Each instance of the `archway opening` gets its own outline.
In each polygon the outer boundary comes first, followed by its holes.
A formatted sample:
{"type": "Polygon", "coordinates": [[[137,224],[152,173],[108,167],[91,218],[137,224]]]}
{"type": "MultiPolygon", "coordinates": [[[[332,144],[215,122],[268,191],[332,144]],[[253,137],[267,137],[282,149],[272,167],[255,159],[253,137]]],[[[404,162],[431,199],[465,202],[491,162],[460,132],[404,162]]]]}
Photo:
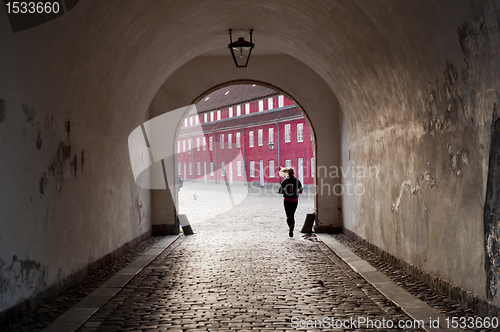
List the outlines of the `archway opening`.
{"type": "Polygon", "coordinates": [[[303,189],[299,199],[300,203],[296,213],[296,229],[300,230],[307,214],[315,214],[315,193],[316,165],[315,135],[307,115],[289,94],[275,87],[255,81],[230,82],[211,88],[195,99],[196,108],[187,113],[179,125],[176,146],[176,169],[179,188],[177,201],[179,214],[185,214],[195,230],[214,218],[221,218],[229,210],[240,209],[242,214],[248,214],[250,206],[254,206],[255,226],[258,227],[259,215],[272,211],[283,210],[283,196],[277,193],[283,179],[278,175],[282,167],[293,167],[303,189]]]}

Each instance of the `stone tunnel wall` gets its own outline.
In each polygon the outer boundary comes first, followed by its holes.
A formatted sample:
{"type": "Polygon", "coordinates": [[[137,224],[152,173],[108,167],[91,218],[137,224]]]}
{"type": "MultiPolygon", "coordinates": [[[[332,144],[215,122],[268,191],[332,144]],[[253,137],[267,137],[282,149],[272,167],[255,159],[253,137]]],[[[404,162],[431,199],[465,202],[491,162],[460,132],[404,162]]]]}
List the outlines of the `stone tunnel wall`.
{"type": "Polygon", "coordinates": [[[497,288],[500,270],[498,260],[499,237],[498,204],[498,124],[500,97],[500,27],[500,13],[498,3],[490,2],[475,13],[474,19],[462,21],[447,41],[452,43],[441,57],[432,58],[426,70],[402,72],[395,69],[393,84],[400,86],[395,96],[383,97],[390,100],[400,99],[399,103],[375,101],[373,108],[385,108],[387,116],[373,121],[389,124],[372,130],[363,130],[344,116],[342,125],[343,139],[342,158],[343,168],[355,167],[358,172],[353,178],[344,178],[344,184],[349,181],[365,189],[363,196],[343,196],[344,226],[381,249],[433,275],[446,280],[498,305],[500,300],[497,288]],[[358,166],[377,166],[378,174],[363,174],[363,169],[357,170],[358,166]],[[435,59],[442,59],[437,65],[433,63],[435,59]]]}
{"type": "Polygon", "coordinates": [[[114,99],[108,82],[114,75],[108,71],[106,76],[90,63],[91,56],[83,51],[65,47],[71,39],[65,40],[62,25],[69,21],[56,20],[36,28],[12,34],[3,8],[0,13],[0,157],[0,313],[19,304],[19,315],[29,307],[33,308],[85,276],[91,268],[108,261],[150,234],[150,192],[137,187],[131,174],[126,137],[134,124],[138,125],[147,119],[145,112],[131,117],[131,124],[111,114],[110,110],[124,109],[129,101],[126,94],[114,99]],[[94,76],[87,81],[82,73],[95,71],[94,76]]]}

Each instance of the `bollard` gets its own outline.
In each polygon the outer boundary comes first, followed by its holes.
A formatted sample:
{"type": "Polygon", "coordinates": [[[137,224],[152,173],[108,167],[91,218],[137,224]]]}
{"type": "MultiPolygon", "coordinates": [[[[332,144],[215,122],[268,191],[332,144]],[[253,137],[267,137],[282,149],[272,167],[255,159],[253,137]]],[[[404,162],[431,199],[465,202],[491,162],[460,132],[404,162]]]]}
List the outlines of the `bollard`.
{"type": "Polygon", "coordinates": [[[315,214],[307,214],[306,217],[304,224],[302,228],[301,233],[312,233],[312,229],[314,224],[315,218],[315,214]]]}
{"type": "Polygon", "coordinates": [[[186,215],[184,214],[179,214],[178,217],[179,222],[183,230],[185,236],[186,235],[193,235],[194,233],[186,215]]]}

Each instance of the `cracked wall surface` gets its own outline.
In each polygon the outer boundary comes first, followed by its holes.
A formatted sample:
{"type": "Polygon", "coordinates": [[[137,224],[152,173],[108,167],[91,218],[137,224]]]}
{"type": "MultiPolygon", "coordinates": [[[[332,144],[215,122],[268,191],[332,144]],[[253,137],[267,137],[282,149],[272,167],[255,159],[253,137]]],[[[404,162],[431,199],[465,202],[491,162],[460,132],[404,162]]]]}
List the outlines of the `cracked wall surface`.
{"type": "Polygon", "coordinates": [[[398,108],[397,103],[389,103],[379,108],[381,112],[392,113],[396,110],[405,118],[382,127],[365,122],[364,130],[360,128],[360,123],[349,123],[349,144],[342,149],[354,151],[354,160],[348,161],[346,152],[342,153],[344,166],[350,163],[382,165],[380,181],[361,181],[367,188],[367,197],[344,200],[345,226],[370,242],[400,258],[498,305],[500,300],[496,293],[496,283],[500,272],[497,267],[497,240],[500,234],[494,222],[489,224],[483,216],[483,208],[486,195],[495,195],[496,185],[486,191],[488,174],[496,174],[497,161],[491,161],[490,146],[496,140],[491,136],[492,114],[497,113],[500,69],[500,61],[496,55],[500,50],[500,3],[496,1],[484,1],[475,8],[473,17],[456,25],[446,42],[452,44],[440,56],[427,58],[434,65],[429,65],[426,72],[413,72],[413,85],[396,77],[405,99],[398,108]]]}

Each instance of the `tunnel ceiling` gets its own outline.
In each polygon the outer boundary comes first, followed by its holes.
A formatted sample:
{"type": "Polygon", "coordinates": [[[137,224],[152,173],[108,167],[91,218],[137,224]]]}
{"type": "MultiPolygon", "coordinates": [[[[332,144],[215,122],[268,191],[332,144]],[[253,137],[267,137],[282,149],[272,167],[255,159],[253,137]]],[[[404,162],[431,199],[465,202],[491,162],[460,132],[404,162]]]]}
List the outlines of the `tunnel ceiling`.
{"type": "MultiPolygon", "coordinates": [[[[168,76],[185,63],[198,56],[225,56],[231,61],[227,48],[229,27],[235,31],[235,37],[248,35],[244,30],[254,28],[255,49],[251,57],[270,55],[289,55],[305,63],[320,75],[336,94],[351,123],[365,121],[364,126],[379,125],[381,116],[385,117],[385,123],[401,120],[402,110],[388,110],[383,108],[396,98],[404,110],[406,90],[415,87],[399,86],[400,82],[412,81],[411,76],[416,74],[415,81],[425,81],[426,73],[419,70],[423,67],[441,69],[448,57],[460,50],[457,32],[463,21],[476,14],[470,1],[298,1],[223,1],[209,0],[196,3],[181,1],[82,1],[72,11],[60,18],[39,27],[15,34],[11,34],[7,19],[0,25],[8,45],[31,41],[36,52],[27,51],[20,55],[39,65],[37,69],[48,74],[68,96],[76,97],[67,100],[75,100],[88,93],[81,88],[87,85],[96,90],[92,92],[94,101],[102,106],[100,120],[114,120],[120,115],[102,113],[102,109],[111,109],[110,103],[123,103],[124,108],[143,114],[157,91],[168,76]],[[385,111],[395,114],[376,114],[385,111]]],[[[132,115],[128,124],[131,128],[136,122],[132,115]]]]}

